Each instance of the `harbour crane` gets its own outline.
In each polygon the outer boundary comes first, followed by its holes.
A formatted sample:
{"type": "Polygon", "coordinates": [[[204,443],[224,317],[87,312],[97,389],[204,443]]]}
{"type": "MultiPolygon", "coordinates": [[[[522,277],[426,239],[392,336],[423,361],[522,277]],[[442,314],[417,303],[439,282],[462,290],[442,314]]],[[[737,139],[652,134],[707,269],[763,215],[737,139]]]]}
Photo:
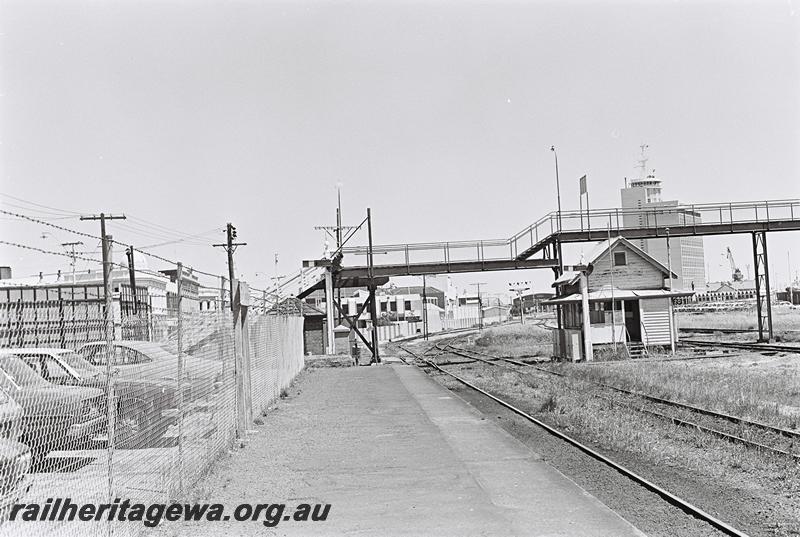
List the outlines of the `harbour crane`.
{"type": "Polygon", "coordinates": [[[727,247],[727,258],[730,264],[731,275],[734,282],[740,282],[744,280],[743,275],[740,269],[736,266],[733,255],[731,251],[730,247],[727,247]]]}

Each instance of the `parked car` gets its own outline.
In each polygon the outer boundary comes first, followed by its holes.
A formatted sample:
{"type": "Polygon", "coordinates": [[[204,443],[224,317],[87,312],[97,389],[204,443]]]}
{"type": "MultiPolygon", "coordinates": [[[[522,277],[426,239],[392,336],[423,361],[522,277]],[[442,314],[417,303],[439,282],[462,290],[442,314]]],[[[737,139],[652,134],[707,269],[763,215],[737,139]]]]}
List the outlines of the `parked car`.
{"type": "Polygon", "coordinates": [[[7,514],[11,506],[18,501],[19,497],[26,492],[32,482],[25,477],[31,466],[31,451],[28,446],[18,441],[22,429],[21,425],[24,411],[8,394],[0,389],[0,525],[7,518],[7,514]]]}
{"type": "MultiPolygon", "coordinates": [[[[176,388],[170,385],[146,380],[122,380],[115,378],[114,391],[117,408],[115,423],[115,437],[118,447],[128,448],[147,447],[164,435],[170,425],[176,422],[176,388]]],[[[54,384],[92,387],[107,391],[108,385],[105,368],[94,366],[74,351],[54,348],[36,348],[32,349],[5,349],[4,352],[15,355],[21,359],[44,379],[54,384]]]]}
{"type": "Polygon", "coordinates": [[[52,384],[46,381],[29,367],[23,360],[0,349],[0,388],[13,398],[22,408],[24,412],[21,440],[31,448],[34,461],[41,459],[51,451],[65,449],[88,442],[106,426],[105,415],[102,411],[104,398],[103,392],[96,388],[77,386],[61,386],[52,384]]]}
{"type": "MultiPolygon", "coordinates": [[[[117,372],[119,381],[145,380],[177,388],[178,372],[178,356],[157,343],[141,341],[113,341],[114,355],[111,362],[117,372]]],[[[184,401],[194,401],[211,396],[215,393],[222,380],[222,363],[184,354],[184,401]]],[[[82,346],[78,351],[82,357],[95,366],[104,367],[107,362],[107,342],[92,342],[82,346]]]]}

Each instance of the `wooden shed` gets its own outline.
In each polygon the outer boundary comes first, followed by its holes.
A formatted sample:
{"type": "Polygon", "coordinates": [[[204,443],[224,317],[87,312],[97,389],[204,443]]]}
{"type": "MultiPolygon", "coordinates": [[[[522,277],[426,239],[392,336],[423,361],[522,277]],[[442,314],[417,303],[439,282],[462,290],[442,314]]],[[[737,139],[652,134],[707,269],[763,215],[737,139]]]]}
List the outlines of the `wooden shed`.
{"type": "MultiPolygon", "coordinates": [[[[621,343],[632,347],[671,346],[677,341],[672,298],[691,296],[694,292],[670,291],[667,282],[669,277],[678,278],[668,268],[624,238],[619,237],[602,243],[589,255],[587,282],[592,344],[621,343]]],[[[583,325],[582,296],[579,287],[580,272],[566,272],[553,283],[558,295],[547,303],[561,306],[561,326],[564,333],[556,337],[556,355],[575,359],[580,357],[582,345],[569,342],[581,342],[583,325]]]]}

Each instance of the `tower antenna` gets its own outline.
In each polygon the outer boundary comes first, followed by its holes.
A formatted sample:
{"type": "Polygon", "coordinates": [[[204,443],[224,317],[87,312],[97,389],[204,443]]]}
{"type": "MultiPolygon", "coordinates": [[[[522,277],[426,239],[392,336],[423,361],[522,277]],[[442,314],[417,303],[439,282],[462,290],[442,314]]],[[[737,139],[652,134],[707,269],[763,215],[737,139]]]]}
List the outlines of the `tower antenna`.
{"type": "Polygon", "coordinates": [[[640,145],[641,153],[641,157],[638,161],[639,165],[635,167],[640,168],[640,179],[643,180],[646,178],[647,174],[646,169],[646,165],[648,158],[646,155],[646,151],[649,147],[648,143],[640,145]]]}

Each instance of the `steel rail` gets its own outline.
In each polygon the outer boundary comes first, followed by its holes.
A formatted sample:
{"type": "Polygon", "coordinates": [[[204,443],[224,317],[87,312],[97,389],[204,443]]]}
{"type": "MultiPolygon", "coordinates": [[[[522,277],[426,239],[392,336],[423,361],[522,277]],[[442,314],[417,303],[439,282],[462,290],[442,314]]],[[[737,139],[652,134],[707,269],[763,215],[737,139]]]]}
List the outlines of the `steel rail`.
{"type": "Polygon", "coordinates": [[[713,346],[734,348],[746,350],[786,352],[791,353],[800,353],[800,346],[785,346],[768,344],[737,342],[720,342],[697,340],[692,340],[682,339],[681,342],[697,346],[713,346]]]}
{"type": "Polygon", "coordinates": [[[699,430],[700,431],[734,443],[739,443],[763,451],[767,451],[792,458],[800,463],[800,455],[779,449],[735,435],[673,416],[666,415],[659,412],[612,400],[606,397],[600,396],[600,398],[610,402],[633,410],[669,421],[676,425],[699,430]]]}
{"type": "MultiPolygon", "coordinates": [[[[577,379],[582,382],[616,391],[622,393],[646,399],[652,402],[685,409],[698,413],[740,424],[765,430],[791,438],[800,438],[800,431],[787,429],[756,421],[675,401],[661,398],[607,384],[584,379],[577,379]]],[[[531,368],[556,376],[567,378],[572,378],[568,375],[530,364],[511,359],[483,354],[516,365],[531,368]]],[[[467,355],[466,353],[481,354],[476,351],[463,349],[447,344],[449,348],[457,350],[454,354],[482,361],[482,359],[467,355]]],[[[488,361],[489,365],[503,366],[488,361]]]]}
{"type": "Polygon", "coordinates": [[[682,332],[693,333],[713,333],[717,332],[722,333],[743,333],[758,332],[758,329],[735,329],[725,328],[689,327],[681,327],[677,329],[682,332]]]}
{"type": "Polygon", "coordinates": [[[738,537],[748,537],[747,534],[718,519],[705,511],[639,475],[557,429],[532,416],[524,411],[447,370],[401,346],[401,349],[435,369],[451,377],[460,383],[483,395],[540,427],[552,435],[564,441],[597,460],[619,472],[645,488],[655,493],[672,505],[697,518],[706,522],[727,535],[738,537]]]}

